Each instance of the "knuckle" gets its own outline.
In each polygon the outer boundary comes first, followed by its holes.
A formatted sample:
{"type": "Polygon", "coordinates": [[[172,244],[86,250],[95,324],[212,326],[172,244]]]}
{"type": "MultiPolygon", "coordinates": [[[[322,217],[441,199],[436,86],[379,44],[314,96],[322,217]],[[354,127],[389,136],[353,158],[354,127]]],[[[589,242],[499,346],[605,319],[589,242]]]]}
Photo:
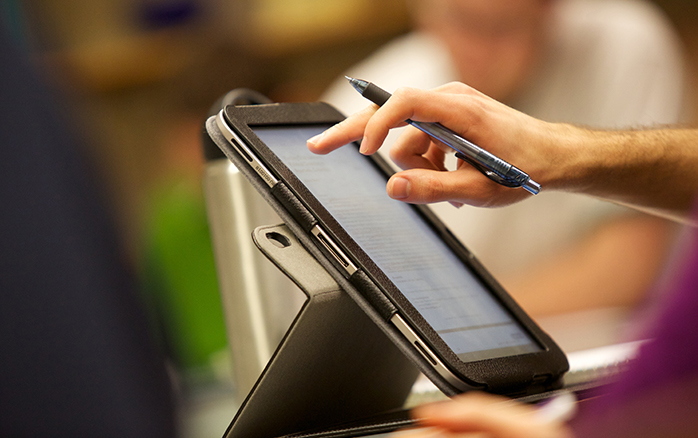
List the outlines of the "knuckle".
{"type": "Polygon", "coordinates": [[[405,155],[405,151],[403,147],[401,147],[398,145],[394,145],[390,147],[388,152],[390,159],[399,164],[403,159],[405,155]]]}
{"type": "Polygon", "coordinates": [[[482,128],[485,124],[487,120],[487,115],[489,111],[487,107],[487,102],[476,96],[474,96],[462,102],[464,106],[459,113],[465,123],[462,124],[462,128],[465,130],[464,134],[470,132],[474,129],[477,130],[482,128]]]}
{"type": "Polygon", "coordinates": [[[461,93],[471,93],[473,90],[473,88],[463,83],[463,82],[454,81],[449,83],[445,85],[454,91],[461,93]]]}
{"type": "Polygon", "coordinates": [[[453,81],[440,86],[434,90],[438,91],[458,94],[471,95],[475,95],[479,94],[475,89],[468,85],[462,82],[457,81],[453,81]]]}
{"type": "Polygon", "coordinates": [[[411,101],[415,96],[418,92],[418,90],[414,88],[410,87],[400,87],[395,90],[392,96],[397,100],[402,101],[411,101]]]}
{"type": "Polygon", "coordinates": [[[443,183],[437,174],[429,172],[421,185],[420,196],[421,200],[425,202],[434,202],[443,200],[444,192],[445,192],[443,183]]]}

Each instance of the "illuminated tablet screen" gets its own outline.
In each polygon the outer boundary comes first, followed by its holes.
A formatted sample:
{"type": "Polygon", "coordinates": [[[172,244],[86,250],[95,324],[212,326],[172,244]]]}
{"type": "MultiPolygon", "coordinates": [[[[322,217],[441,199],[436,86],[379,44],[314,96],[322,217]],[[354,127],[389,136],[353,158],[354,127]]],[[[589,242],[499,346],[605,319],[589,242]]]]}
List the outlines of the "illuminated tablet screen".
{"type": "Polygon", "coordinates": [[[386,177],[353,147],[341,148],[327,155],[315,155],[307,150],[306,140],[323,131],[328,126],[290,126],[286,127],[253,127],[254,132],[281,160],[311,192],[438,333],[448,346],[464,361],[471,361],[540,351],[540,347],[485,288],[469,269],[450,249],[414,209],[407,204],[388,197],[385,190],[386,177]]]}

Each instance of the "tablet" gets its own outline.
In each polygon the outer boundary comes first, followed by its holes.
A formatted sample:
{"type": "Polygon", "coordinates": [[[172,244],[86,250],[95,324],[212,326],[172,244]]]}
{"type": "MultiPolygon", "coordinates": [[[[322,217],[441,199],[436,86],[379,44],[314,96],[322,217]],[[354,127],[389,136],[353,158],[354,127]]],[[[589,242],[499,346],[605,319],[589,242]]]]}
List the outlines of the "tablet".
{"type": "Polygon", "coordinates": [[[349,144],[327,155],[315,155],[308,151],[305,141],[345,118],[335,108],[323,103],[290,103],[248,106],[228,106],[215,117],[216,126],[227,142],[219,146],[227,156],[234,155],[264,181],[258,187],[269,192],[301,227],[309,239],[335,268],[335,274],[346,277],[385,322],[397,329],[408,342],[401,344],[411,347],[435,373],[426,374],[440,387],[448,386],[458,392],[476,389],[513,396],[542,392],[557,386],[568,365],[564,353],[523,311],[467,249],[426,206],[403,203],[387,197],[385,185],[391,173],[390,166],[377,154],[367,157],[358,153],[358,144],[349,144]]]}

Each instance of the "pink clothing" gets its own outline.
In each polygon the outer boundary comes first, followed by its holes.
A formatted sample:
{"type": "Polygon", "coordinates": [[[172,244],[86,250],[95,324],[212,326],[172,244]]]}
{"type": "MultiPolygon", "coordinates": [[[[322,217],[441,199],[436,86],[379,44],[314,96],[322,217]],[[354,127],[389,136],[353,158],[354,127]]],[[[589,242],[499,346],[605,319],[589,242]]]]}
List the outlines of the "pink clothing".
{"type": "MultiPolygon", "coordinates": [[[[582,404],[580,414],[572,423],[577,437],[698,437],[698,232],[693,229],[688,256],[684,260],[678,276],[670,285],[671,291],[664,294],[665,300],[657,319],[648,328],[653,339],[642,346],[637,358],[623,376],[610,387],[606,395],[582,404]]],[[[698,218],[698,203],[693,215],[698,218]]]]}

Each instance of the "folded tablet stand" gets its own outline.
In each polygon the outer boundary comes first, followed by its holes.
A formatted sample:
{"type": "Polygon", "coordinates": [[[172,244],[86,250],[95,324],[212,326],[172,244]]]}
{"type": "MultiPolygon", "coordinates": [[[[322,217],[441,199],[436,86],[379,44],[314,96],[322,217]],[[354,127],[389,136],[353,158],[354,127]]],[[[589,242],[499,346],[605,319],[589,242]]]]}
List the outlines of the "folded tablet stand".
{"type": "Polygon", "coordinates": [[[303,246],[285,225],[256,228],[253,234],[254,242],[264,254],[302,289],[308,298],[304,305],[232,422],[226,434],[228,438],[254,437],[259,438],[287,436],[310,437],[344,437],[385,432],[410,424],[409,418],[401,408],[418,374],[417,368],[376,325],[303,246]]]}
{"type": "MultiPolygon", "coordinates": [[[[258,249],[306,294],[307,299],[226,432],[225,438],[333,438],[356,437],[384,433],[415,424],[403,406],[419,372],[413,360],[406,356],[307,250],[285,224],[257,227],[251,236],[258,249]]],[[[579,400],[600,394],[598,381],[582,381],[566,385],[566,390],[554,390],[519,398],[521,402],[534,403],[563,391],[575,392],[579,400]]]]}

